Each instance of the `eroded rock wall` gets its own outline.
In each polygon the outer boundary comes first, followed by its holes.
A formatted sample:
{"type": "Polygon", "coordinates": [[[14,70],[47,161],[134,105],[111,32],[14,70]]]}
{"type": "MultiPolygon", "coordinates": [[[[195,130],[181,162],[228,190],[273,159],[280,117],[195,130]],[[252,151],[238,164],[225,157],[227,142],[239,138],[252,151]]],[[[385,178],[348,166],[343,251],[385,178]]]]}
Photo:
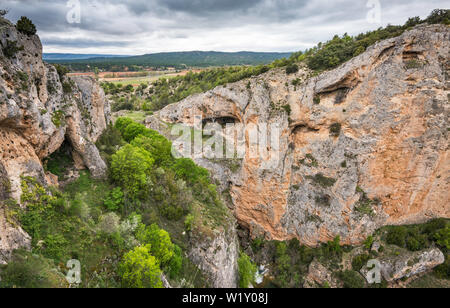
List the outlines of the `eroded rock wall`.
{"type": "MultiPolygon", "coordinates": [[[[245,129],[253,124],[278,124],[281,128],[280,151],[277,159],[253,158],[247,153],[238,170],[231,171],[226,165],[203,159],[196,159],[197,163],[213,171],[218,181],[230,191],[236,219],[249,229],[254,237],[263,236],[269,239],[284,240],[298,238],[302,243],[313,246],[339,235],[344,244],[358,244],[379,227],[389,224],[406,224],[423,222],[436,217],[450,217],[449,115],[450,33],[448,25],[425,25],[412,29],[399,37],[380,42],[338,68],[315,76],[305,67],[295,74],[287,75],[284,70],[276,69],[254,78],[214,89],[206,93],[192,96],[177,104],[170,105],[155,115],[164,122],[194,124],[194,114],[210,120],[233,119],[245,129]]],[[[244,140],[247,146],[255,142],[247,133],[244,140]]]]}
{"type": "MultiPolygon", "coordinates": [[[[70,77],[59,75],[55,67],[42,61],[42,45],[37,35],[29,36],[21,33],[7,20],[0,18],[0,165],[0,177],[8,182],[8,196],[4,191],[4,187],[0,187],[0,199],[13,198],[20,202],[21,188],[21,176],[33,176],[44,185],[53,185],[53,176],[46,173],[43,167],[43,160],[58,149],[66,139],[72,146],[75,156],[79,157],[94,177],[102,177],[106,175],[106,165],[101,158],[94,143],[110,121],[110,109],[102,89],[93,79],[86,77],[70,77]]],[[[29,245],[29,238],[20,230],[5,220],[5,215],[0,213],[1,234],[0,239],[0,262],[4,262],[11,249],[29,245]]]]}

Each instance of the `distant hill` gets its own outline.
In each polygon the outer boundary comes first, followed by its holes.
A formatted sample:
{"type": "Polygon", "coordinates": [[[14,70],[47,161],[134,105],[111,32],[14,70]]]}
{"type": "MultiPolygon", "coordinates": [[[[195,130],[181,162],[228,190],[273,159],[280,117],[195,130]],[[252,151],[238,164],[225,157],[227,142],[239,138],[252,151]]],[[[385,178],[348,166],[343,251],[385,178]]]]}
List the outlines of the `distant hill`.
{"type": "Polygon", "coordinates": [[[268,64],[278,59],[290,57],[291,53],[261,52],[235,52],[231,53],[225,52],[217,52],[211,51],[207,52],[199,51],[193,51],[189,52],[173,52],[149,54],[140,56],[122,57],[101,57],[79,60],[81,59],[54,60],[50,60],[50,62],[70,65],[73,69],[82,70],[89,66],[94,66],[105,69],[118,68],[126,66],[130,68],[134,66],[141,67],[154,67],[158,68],[167,67],[183,68],[188,67],[232,66],[237,65],[251,65],[268,64]]]}
{"type": "Polygon", "coordinates": [[[112,58],[127,57],[129,56],[112,55],[90,54],[81,54],[61,53],[44,53],[43,56],[43,60],[48,61],[54,61],[61,60],[65,61],[70,60],[85,60],[95,58],[112,58]]]}

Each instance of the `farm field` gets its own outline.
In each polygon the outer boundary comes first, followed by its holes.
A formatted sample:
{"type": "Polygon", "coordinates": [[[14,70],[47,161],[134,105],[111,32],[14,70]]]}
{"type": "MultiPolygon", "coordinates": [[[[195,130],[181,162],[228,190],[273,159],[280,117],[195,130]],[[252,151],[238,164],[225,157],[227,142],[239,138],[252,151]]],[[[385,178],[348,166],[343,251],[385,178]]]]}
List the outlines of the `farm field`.
{"type": "MultiPolygon", "coordinates": [[[[120,84],[123,86],[131,85],[136,87],[143,83],[151,83],[163,77],[170,78],[186,75],[189,71],[198,72],[202,70],[184,70],[182,71],[148,71],[134,72],[101,72],[98,74],[99,82],[110,82],[116,85],[120,84]]],[[[90,76],[94,78],[96,77],[95,72],[86,72],[80,73],[76,72],[74,73],[69,73],[68,76],[90,76]]]]}

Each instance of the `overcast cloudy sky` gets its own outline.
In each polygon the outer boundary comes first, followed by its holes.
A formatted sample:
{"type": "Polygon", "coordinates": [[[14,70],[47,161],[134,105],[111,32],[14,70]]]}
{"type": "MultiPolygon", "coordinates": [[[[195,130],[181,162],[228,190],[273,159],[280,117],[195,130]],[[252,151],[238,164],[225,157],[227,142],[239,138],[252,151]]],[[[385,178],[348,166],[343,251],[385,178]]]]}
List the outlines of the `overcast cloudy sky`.
{"type": "Polygon", "coordinates": [[[402,24],[411,16],[426,17],[434,8],[449,8],[449,0],[336,0],[332,1],[320,0],[133,0],[126,1],[112,0],[0,0],[0,8],[7,8],[11,12],[6,16],[14,22],[21,16],[29,16],[36,25],[46,52],[120,54],[140,54],[169,51],[211,50],[220,51],[292,51],[303,50],[313,46],[320,41],[328,40],[335,34],[355,34],[389,24],[402,24]],[[377,1],[380,5],[380,22],[369,22],[367,18],[368,13],[372,13],[377,1]],[[69,23],[67,17],[69,12],[70,21],[76,21],[76,2],[80,4],[80,23],[69,23]]]}

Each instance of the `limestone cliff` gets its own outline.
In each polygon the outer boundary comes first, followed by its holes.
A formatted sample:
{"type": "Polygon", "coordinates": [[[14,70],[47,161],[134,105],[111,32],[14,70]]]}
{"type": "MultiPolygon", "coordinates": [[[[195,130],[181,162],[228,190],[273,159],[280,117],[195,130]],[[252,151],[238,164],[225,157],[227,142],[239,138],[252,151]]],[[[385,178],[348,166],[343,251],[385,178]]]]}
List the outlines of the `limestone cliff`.
{"type": "MultiPolygon", "coordinates": [[[[42,161],[58,149],[66,139],[71,144],[75,160],[86,166],[94,177],[103,177],[106,173],[106,167],[94,143],[108,124],[110,111],[102,89],[93,79],[82,77],[70,78],[58,73],[54,66],[42,62],[42,45],[37,35],[29,36],[21,33],[7,20],[0,18],[0,184],[0,201],[10,198],[19,200],[21,194],[20,183],[21,176],[33,176],[45,185],[53,185],[53,176],[45,172],[42,161]]],[[[29,245],[29,237],[19,228],[13,228],[5,219],[0,211],[0,262],[4,262],[12,249],[29,245]]]]}
{"type": "MultiPolygon", "coordinates": [[[[229,189],[237,220],[250,230],[253,237],[263,236],[269,239],[285,240],[297,237],[302,243],[313,246],[340,236],[344,244],[358,244],[379,227],[389,224],[402,224],[423,222],[434,217],[450,217],[449,118],[450,31],[447,25],[423,25],[415,28],[398,37],[380,42],[336,69],[315,76],[306,68],[288,76],[284,70],[276,69],[259,76],[222,87],[186,99],[178,104],[170,105],[154,116],[164,122],[192,124],[194,115],[199,114],[208,120],[241,123],[244,131],[251,124],[276,123],[281,126],[280,154],[277,161],[250,157],[248,153],[237,168],[199,158],[196,162],[212,170],[223,189],[229,189]]],[[[246,133],[244,142],[247,146],[254,142],[246,133]]]]}

